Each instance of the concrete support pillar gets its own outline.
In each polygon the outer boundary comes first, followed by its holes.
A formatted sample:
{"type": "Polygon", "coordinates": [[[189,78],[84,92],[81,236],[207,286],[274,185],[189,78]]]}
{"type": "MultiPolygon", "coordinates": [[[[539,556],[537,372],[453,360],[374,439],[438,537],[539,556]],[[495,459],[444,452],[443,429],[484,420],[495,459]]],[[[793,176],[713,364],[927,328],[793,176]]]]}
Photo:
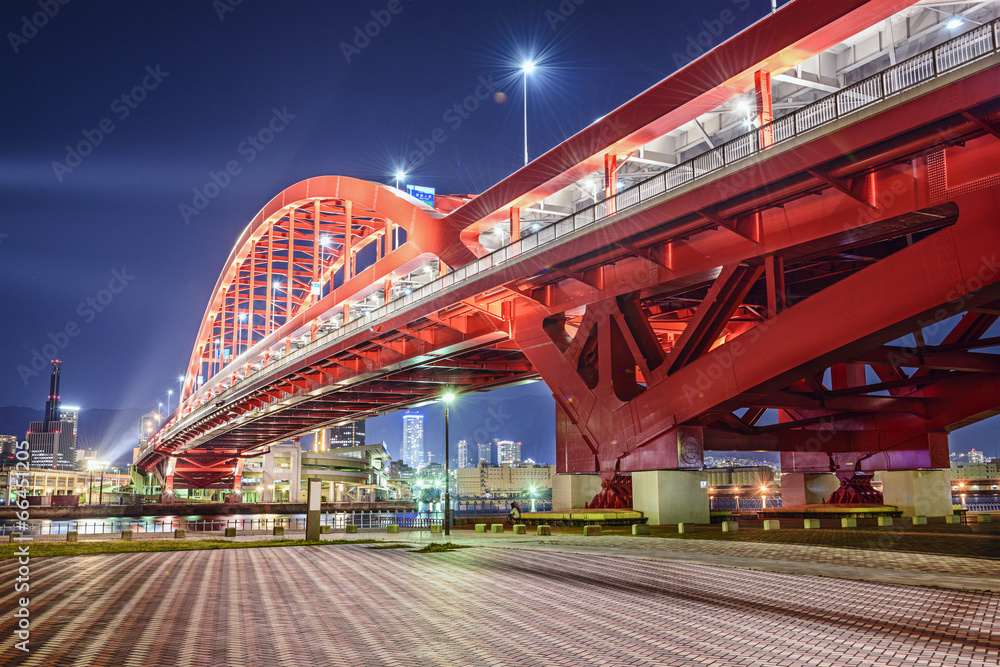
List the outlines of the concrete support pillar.
{"type": "Polygon", "coordinates": [[[822,504],[828,500],[833,492],[840,488],[840,479],[833,473],[819,473],[815,474],[795,473],[783,473],[780,478],[782,501],[782,507],[822,504]]]}
{"type": "Polygon", "coordinates": [[[321,499],[322,485],[322,481],[318,480],[308,480],[307,509],[306,540],[314,541],[318,541],[320,537],[321,499]]]}
{"type": "Polygon", "coordinates": [[[553,483],[553,510],[583,509],[601,490],[601,477],[597,474],[556,474],[553,483]]]}
{"type": "Polygon", "coordinates": [[[950,482],[948,470],[898,470],[882,472],[884,504],[898,507],[904,517],[921,516],[947,516],[953,513],[950,482]]]}
{"type": "Polygon", "coordinates": [[[650,525],[661,525],[685,523],[706,524],[710,523],[710,511],[707,484],[707,473],[700,470],[657,470],[632,472],[633,509],[644,513],[650,525]]]}
{"type": "Polygon", "coordinates": [[[301,502],[305,499],[302,487],[302,465],[301,461],[302,455],[301,445],[297,441],[290,449],[290,472],[289,476],[290,502],[301,502]]]}

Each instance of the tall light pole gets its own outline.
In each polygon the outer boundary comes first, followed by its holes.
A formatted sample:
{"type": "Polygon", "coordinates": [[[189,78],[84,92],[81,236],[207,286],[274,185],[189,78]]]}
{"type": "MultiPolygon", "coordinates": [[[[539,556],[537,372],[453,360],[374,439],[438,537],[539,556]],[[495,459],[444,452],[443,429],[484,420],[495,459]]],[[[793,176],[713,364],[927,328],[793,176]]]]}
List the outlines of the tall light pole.
{"type": "Polygon", "coordinates": [[[406,174],[400,170],[395,173],[395,186],[398,191],[400,180],[405,180],[406,174]]]}
{"type": "Polygon", "coordinates": [[[168,395],[166,414],[168,417],[170,413],[170,399],[173,393],[172,389],[168,389],[167,395],[168,395]]]}
{"type": "Polygon", "coordinates": [[[533,61],[529,60],[525,60],[522,64],[522,71],[524,75],[523,79],[524,101],[524,164],[527,165],[529,161],[528,146],[527,119],[527,80],[528,74],[532,73],[535,69],[535,65],[533,61]]]}
{"type": "Polygon", "coordinates": [[[444,536],[450,536],[450,451],[449,442],[450,438],[449,427],[449,409],[450,403],[455,399],[455,394],[449,391],[445,393],[442,397],[445,407],[445,494],[444,517],[444,536]]]}

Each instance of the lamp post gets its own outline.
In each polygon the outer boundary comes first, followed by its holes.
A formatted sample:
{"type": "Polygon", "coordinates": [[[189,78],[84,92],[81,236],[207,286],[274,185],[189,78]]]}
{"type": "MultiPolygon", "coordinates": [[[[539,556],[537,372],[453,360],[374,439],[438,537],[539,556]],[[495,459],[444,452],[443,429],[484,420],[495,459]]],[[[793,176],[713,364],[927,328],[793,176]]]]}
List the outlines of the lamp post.
{"type": "MultiPolygon", "coordinates": [[[[101,473],[100,480],[99,506],[103,504],[103,484],[104,472],[108,464],[104,461],[96,460],[91,460],[88,464],[88,468],[91,472],[91,482],[92,480],[93,472],[99,469],[101,473]]],[[[88,494],[88,504],[92,504],[92,484],[91,486],[91,490],[88,494]]]]}
{"type": "Polygon", "coordinates": [[[527,165],[529,161],[528,148],[527,119],[527,76],[535,70],[535,65],[533,61],[529,60],[525,60],[522,64],[522,71],[524,75],[523,79],[524,101],[524,164],[527,165]]]}
{"type": "Polygon", "coordinates": [[[168,396],[166,413],[164,414],[169,415],[170,413],[170,399],[173,393],[172,389],[168,389],[167,396],[168,396]]]}
{"type": "Polygon", "coordinates": [[[406,174],[400,170],[395,173],[395,186],[398,191],[400,180],[405,180],[406,174]]]}
{"type": "Polygon", "coordinates": [[[442,397],[445,407],[445,495],[444,518],[444,536],[450,536],[450,474],[449,419],[449,409],[450,403],[455,399],[455,394],[449,391],[445,393],[442,397]]]}

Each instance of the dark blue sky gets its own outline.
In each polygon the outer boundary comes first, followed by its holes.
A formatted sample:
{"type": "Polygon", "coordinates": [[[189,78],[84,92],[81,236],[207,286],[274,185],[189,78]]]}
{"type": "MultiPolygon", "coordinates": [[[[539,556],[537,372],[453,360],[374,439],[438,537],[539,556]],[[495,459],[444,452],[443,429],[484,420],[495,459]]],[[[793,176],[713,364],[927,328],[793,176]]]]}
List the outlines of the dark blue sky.
{"type": "Polygon", "coordinates": [[[435,187],[438,192],[479,193],[518,168],[522,160],[522,92],[518,64],[527,55],[539,60],[528,93],[530,152],[535,157],[673,72],[698,32],[711,31],[713,46],[770,11],[769,0],[460,2],[410,0],[366,2],[265,2],[225,0],[94,2],[75,0],[38,19],[39,3],[4,0],[0,7],[0,293],[0,405],[42,406],[47,392],[47,368],[33,376],[32,360],[48,360],[55,346],[64,364],[64,399],[84,407],[152,407],[164,399],[186,363],[211,290],[236,237],[261,206],[282,189],[311,175],[338,174],[388,182],[437,127],[445,130],[447,139],[410,171],[408,182],[435,187]],[[197,215],[184,217],[181,208],[232,159],[242,168],[197,215]],[[489,101],[458,122],[446,112],[485,82],[507,96],[505,104],[489,101]],[[245,142],[276,117],[282,129],[267,146],[245,142]]]}

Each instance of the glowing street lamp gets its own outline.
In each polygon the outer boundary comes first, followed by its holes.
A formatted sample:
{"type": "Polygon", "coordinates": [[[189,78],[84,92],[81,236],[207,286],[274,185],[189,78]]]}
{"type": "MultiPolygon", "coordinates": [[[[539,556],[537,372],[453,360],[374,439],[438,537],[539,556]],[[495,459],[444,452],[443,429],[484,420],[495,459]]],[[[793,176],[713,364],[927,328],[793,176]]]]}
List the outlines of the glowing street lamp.
{"type": "Polygon", "coordinates": [[[403,171],[397,171],[395,174],[395,186],[398,191],[399,187],[399,184],[401,180],[405,181],[406,175],[403,171]]]}
{"type": "Polygon", "coordinates": [[[535,63],[531,60],[525,60],[522,64],[521,69],[524,75],[523,79],[524,97],[524,164],[527,165],[529,161],[528,148],[527,119],[527,79],[528,75],[534,72],[536,68],[535,63]]]}
{"type": "Polygon", "coordinates": [[[442,400],[445,406],[445,494],[444,517],[444,536],[450,536],[450,467],[449,428],[449,409],[450,403],[455,399],[455,395],[451,390],[442,395],[442,400]]]}
{"type": "Polygon", "coordinates": [[[170,413],[170,399],[173,393],[172,389],[168,389],[167,396],[168,396],[166,414],[169,415],[170,413]]]}
{"type": "Polygon", "coordinates": [[[99,505],[103,505],[103,480],[105,471],[108,466],[108,462],[94,459],[88,462],[88,469],[92,472],[91,479],[92,479],[93,472],[100,471],[101,474],[100,479],[100,484],[99,505]]]}

